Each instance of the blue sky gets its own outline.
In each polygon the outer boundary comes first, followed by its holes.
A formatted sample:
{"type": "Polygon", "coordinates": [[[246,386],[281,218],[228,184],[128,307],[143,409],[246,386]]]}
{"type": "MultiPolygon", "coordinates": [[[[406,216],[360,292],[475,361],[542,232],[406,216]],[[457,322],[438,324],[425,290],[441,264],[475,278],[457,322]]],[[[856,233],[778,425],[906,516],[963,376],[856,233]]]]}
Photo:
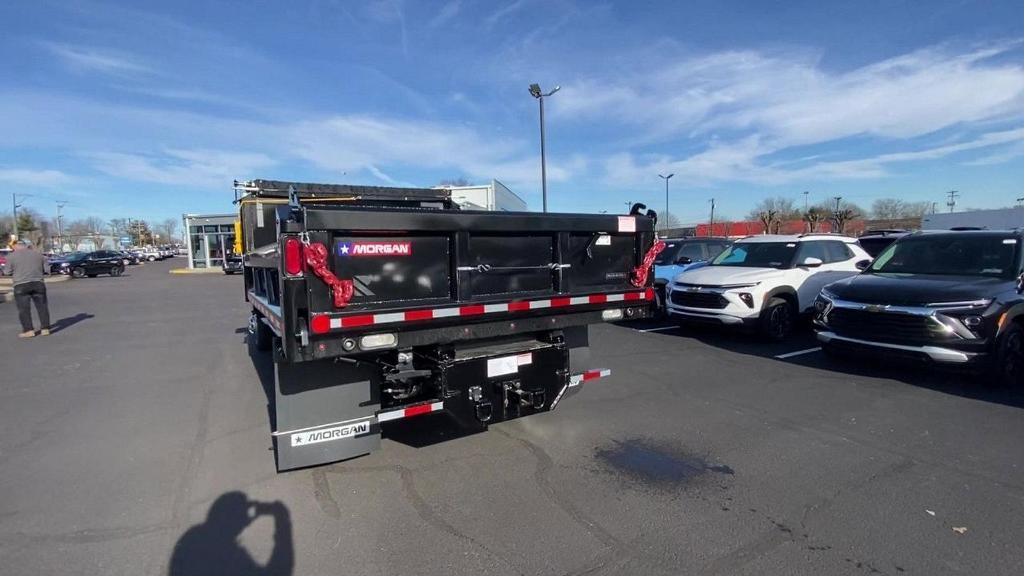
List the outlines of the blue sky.
{"type": "Polygon", "coordinates": [[[809,193],[812,203],[838,194],[866,206],[879,196],[942,202],[946,190],[959,189],[961,207],[1011,206],[1024,192],[1024,5],[1019,0],[983,2],[664,1],[607,3],[548,0],[413,2],[409,1],[83,2],[4,2],[0,9],[5,31],[0,42],[0,207],[10,204],[10,191],[31,195],[24,204],[51,215],[55,200],[67,200],[66,215],[162,219],[186,212],[230,212],[231,179],[270,178],[312,181],[432,186],[443,179],[500,180],[540,209],[537,104],[526,91],[531,82],[563,88],[547,102],[549,204],[556,211],[622,211],[627,200],[646,202],[660,209],[665,200],[659,173],[673,172],[671,211],[687,224],[706,220],[710,197],[724,217],[740,218],[763,196],[809,193]]]}

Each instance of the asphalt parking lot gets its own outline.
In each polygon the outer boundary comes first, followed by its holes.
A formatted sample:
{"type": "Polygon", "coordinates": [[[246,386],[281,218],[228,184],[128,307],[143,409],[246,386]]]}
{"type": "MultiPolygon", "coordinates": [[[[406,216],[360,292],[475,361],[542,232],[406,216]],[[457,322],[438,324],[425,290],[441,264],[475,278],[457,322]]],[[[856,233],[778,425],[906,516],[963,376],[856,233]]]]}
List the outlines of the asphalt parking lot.
{"type": "Polygon", "coordinates": [[[614,371],[550,413],[494,426],[486,433],[461,437],[442,417],[425,416],[392,429],[379,452],[353,461],[282,474],[275,473],[263,381],[270,374],[267,361],[250,359],[243,337],[248,314],[238,276],[167,274],[180,260],[129,268],[124,277],[73,280],[50,286],[51,313],[58,327],[50,337],[19,341],[15,306],[0,303],[0,574],[165,574],[177,549],[174,574],[205,565],[222,574],[240,573],[250,558],[280,574],[925,574],[1024,574],[1024,397],[956,375],[871,365],[870,359],[835,366],[822,356],[808,330],[789,343],[771,345],[731,333],[682,330],[653,323],[596,327],[592,335],[593,355],[614,371]],[[264,503],[250,523],[245,501],[264,503]]]}

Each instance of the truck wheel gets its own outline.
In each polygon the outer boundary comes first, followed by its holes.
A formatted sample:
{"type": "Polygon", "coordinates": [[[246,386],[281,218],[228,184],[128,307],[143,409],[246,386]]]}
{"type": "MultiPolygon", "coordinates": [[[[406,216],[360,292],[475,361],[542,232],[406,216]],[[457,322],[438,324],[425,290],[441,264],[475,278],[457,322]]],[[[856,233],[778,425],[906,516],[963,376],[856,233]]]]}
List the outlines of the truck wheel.
{"type": "Polygon", "coordinates": [[[85,272],[84,268],[78,267],[72,269],[71,274],[73,278],[82,278],[85,276],[85,272]]]}
{"type": "Polygon", "coordinates": [[[257,351],[264,352],[271,350],[273,335],[269,328],[262,320],[262,316],[255,311],[250,315],[248,339],[250,343],[257,351]]]}
{"type": "Polygon", "coordinates": [[[1024,328],[1015,322],[1010,324],[999,339],[995,356],[991,369],[995,381],[1004,386],[1018,386],[1024,383],[1024,328]]]}
{"type": "Polygon", "coordinates": [[[786,339],[793,331],[794,317],[792,307],[787,300],[777,297],[773,297],[768,302],[760,317],[759,330],[762,336],[770,340],[779,341],[786,339]]]}

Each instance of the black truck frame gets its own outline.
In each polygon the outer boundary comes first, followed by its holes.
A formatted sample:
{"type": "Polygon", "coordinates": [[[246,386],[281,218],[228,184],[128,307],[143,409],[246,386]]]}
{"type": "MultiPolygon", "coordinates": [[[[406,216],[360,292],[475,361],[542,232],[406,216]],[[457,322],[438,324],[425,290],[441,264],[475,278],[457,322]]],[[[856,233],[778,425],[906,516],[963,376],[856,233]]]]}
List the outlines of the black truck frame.
{"type": "Polygon", "coordinates": [[[443,411],[465,428],[482,430],[494,423],[550,410],[585,381],[606,376],[611,372],[589,365],[588,324],[649,316],[652,297],[650,266],[661,245],[654,233],[656,214],[637,205],[625,216],[465,211],[453,203],[447,190],[308,184],[259,180],[235,184],[240,221],[236,242],[242,250],[246,300],[253,306],[248,330],[254,351],[273,351],[275,371],[274,441],[279,471],[337,461],[366,454],[379,447],[382,425],[399,419],[443,411]]]}

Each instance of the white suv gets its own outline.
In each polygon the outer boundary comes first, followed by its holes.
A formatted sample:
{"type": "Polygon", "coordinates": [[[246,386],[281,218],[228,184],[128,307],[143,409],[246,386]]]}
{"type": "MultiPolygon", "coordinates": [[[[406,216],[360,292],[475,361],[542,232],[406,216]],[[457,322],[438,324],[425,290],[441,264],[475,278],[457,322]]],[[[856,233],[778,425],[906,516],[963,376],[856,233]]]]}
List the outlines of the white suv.
{"type": "Polygon", "coordinates": [[[871,262],[871,257],[859,246],[854,238],[825,234],[806,234],[802,235],[767,235],[747,237],[737,241],[706,266],[681,273],[667,287],[667,310],[670,317],[682,323],[700,322],[727,325],[741,325],[755,329],[770,339],[779,340],[786,338],[792,330],[797,314],[811,311],[816,297],[826,284],[857,274],[871,262]]]}

